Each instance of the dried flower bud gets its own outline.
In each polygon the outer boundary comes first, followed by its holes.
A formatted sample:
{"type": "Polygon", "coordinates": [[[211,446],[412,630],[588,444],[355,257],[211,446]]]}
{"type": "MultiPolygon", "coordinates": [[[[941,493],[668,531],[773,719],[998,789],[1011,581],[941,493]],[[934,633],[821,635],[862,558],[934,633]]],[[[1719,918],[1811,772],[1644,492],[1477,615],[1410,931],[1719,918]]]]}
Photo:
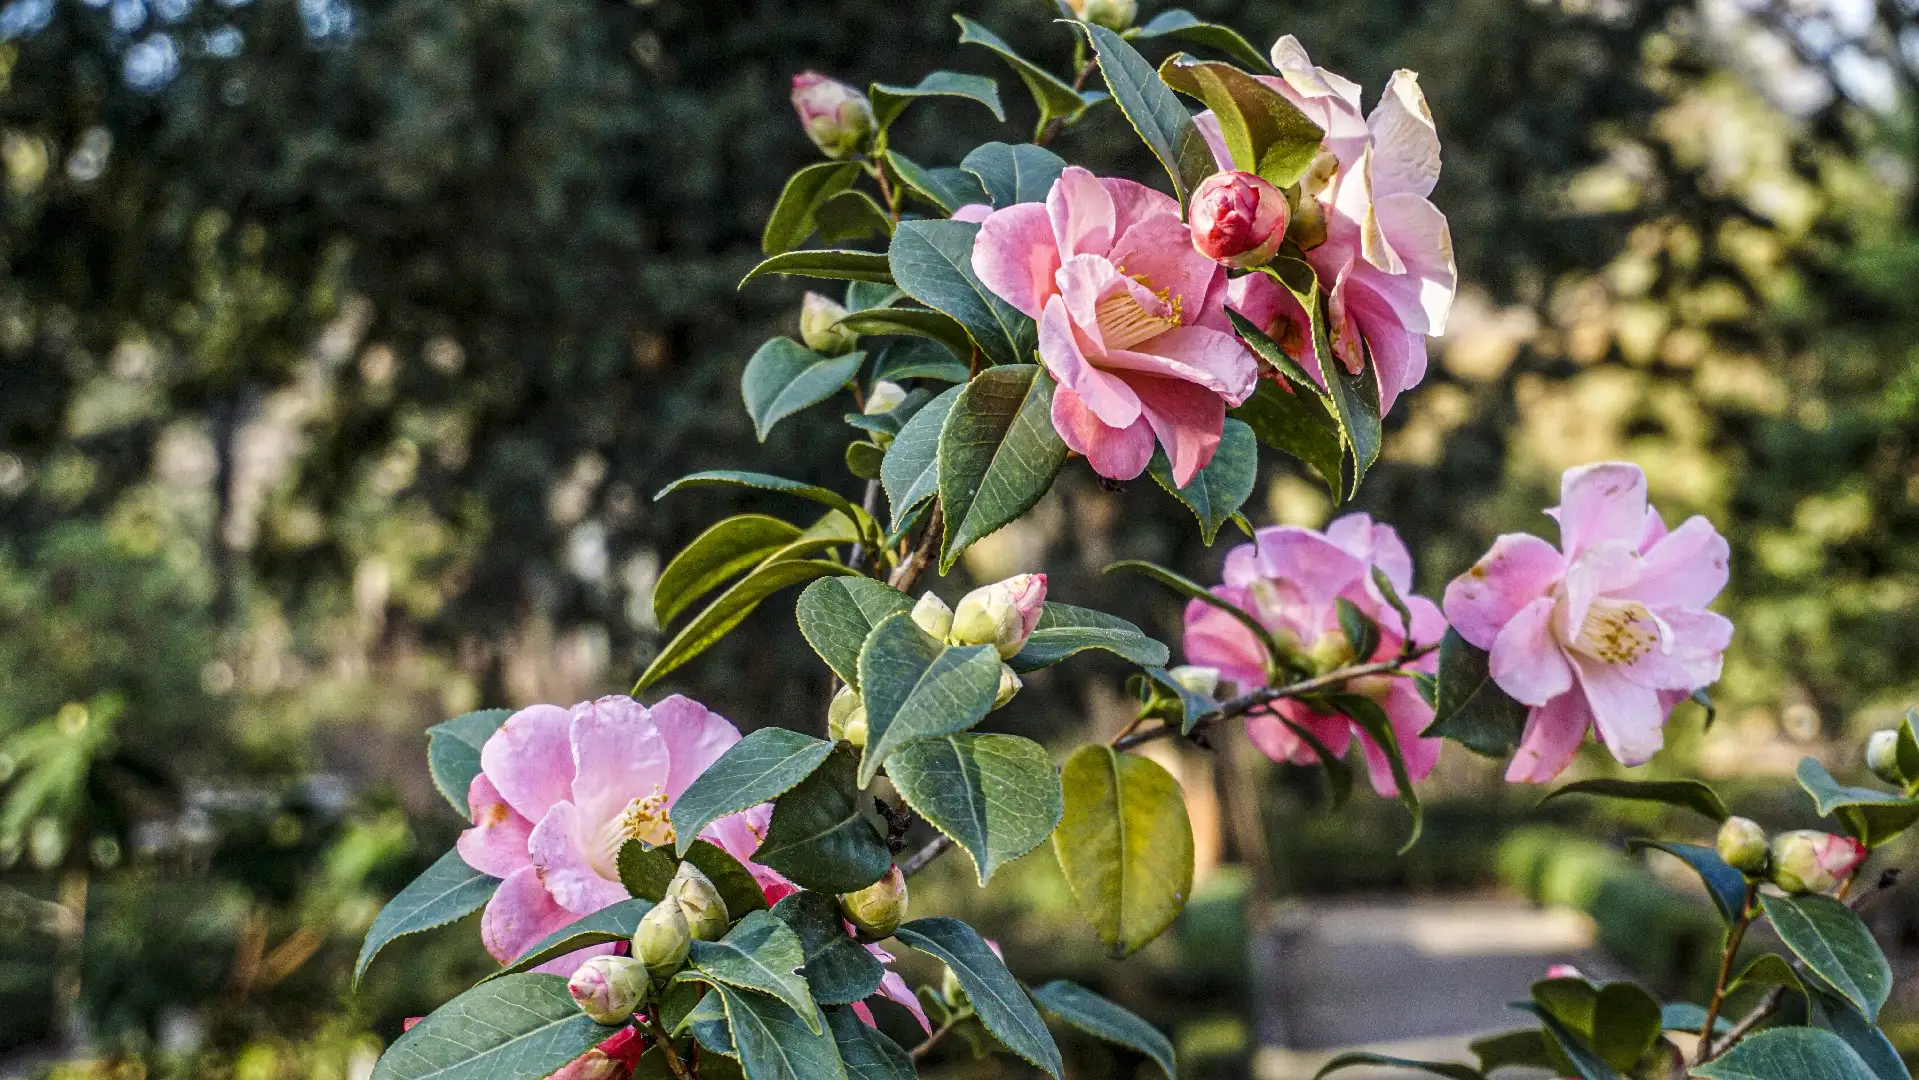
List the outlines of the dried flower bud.
{"type": "Polygon", "coordinates": [[[1068,6],[1079,20],[1119,32],[1131,28],[1137,18],[1137,0],[1066,0],[1068,6]]]}
{"type": "Polygon", "coordinates": [[[802,341],[807,348],[824,355],[833,356],[850,352],[858,345],[857,333],[836,324],[848,313],[844,306],[821,294],[808,291],[803,298],[800,319],[800,330],[802,341]]]}
{"type": "Polygon", "coordinates": [[[1856,870],[1867,854],[1863,845],[1854,839],[1813,830],[1796,830],[1775,836],[1771,844],[1773,883],[1789,893],[1828,893],[1833,891],[1856,870]]]}
{"type": "Polygon", "coordinates": [[[1217,693],[1222,674],[1218,668],[1193,665],[1182,665],[1171,669],[1168,673],[1174,681],[1189,692],[1205,698],[1213,698],[1217,693]]]}
{"type": "Polygon", "coordinates": [[[1010,702],[1023,687],[1023,682],[1015,671],[1003,662],[1000,668],[1000,677],[993,708],[998,709],[1010,702]]]}
{"type": "Polygon", "coordinates": [[[887,380],[882,379],[875,382],[867,397],[862,410],[864,415],[875,416],[889,413],[898,408],[904,401],[907,395],[906,390],[898,384],[887,380]]]}
{"type": "Polygon", "coordinates": [[[1899,732],[1895,729],[1886,729],[1873,732],[1867,740],[1865,752],[1866,764],[1879,779],[1889,784],[1903,788],[1908,781],[1901,770],[1898,759],[1899,732]]]}
{"type": "Polygon", "coordinates": [[[1750,875],[1760,875],[1766,871],[1770,857],[1770,850],[1766,833],[1759,824],[1749,819],[1737,816],[1728,818],[1719,831],[1716,846],[1720,858],[1731,867],[1750,875]]]}
{"type": "Polygon", "coordinates": [[[633,956],[642,962],[655,980],[663,982],[683,966],[689,951],[692,937],[688,921],[679,903],[664,901],[651,908],[641,920],[632,940],[633,956]]]}
{"type": "Polygon", "coordinates": [[[927,591],[912,608],[912,618],[916,625],[930,635],[943,641],[950,639],[953,627],[954,611],[934,593],[927,591]]]}
{"type": "Polygon", "coordinates": [[[876,130],[877,125],[869,99],[853,88],[814,71],[805,71],[793,77],[791,100],[808,136],[827,157],[838,159],[853,156],[862,150],[876,130]]]}
{"type": "Polygon", "coordinates": [[[856,937],[862,942],[875,942],[891,936],[903,921],[908,907],[908,892],[905,877],[896,864],[877,882],[859,891],[840,895],[838,901],[841,914],[856,930],[856,937]]]}
{"type": "Polygon", "coordinates": [[[975,590],[963,597],[953,614],[951,638],[955,643],[965,645],[993,644],[1003,659],[1017,655],[1035,628],[1043,608],[1047,585],[1045,574],[1022,574],[975,590]]]}
{"type": "Polygon", "coordinates": [[[1192,195],[1189,218],[1193,246],[1203,255],[1226,266],[1243,269],[1265,265],[1272,260],[1285,236],[1291,214],[1285,195],[1265,179],[1247,172],[1221,171],[1202,182],[1192,195]]]}
{"type": "Polygon", "coordinates": [[[710,879],[691,862],[682,862],[667,889],[665,900],[677,902],[686,920],[690,936],[695,940],[715,941],[725,936],[730,921],[725,902],[710,879]]]}
{"type": "Polygon", "coordinates": [[[600,1025],[613,1025],[626,1023],[643,1002],[649,987],[647,968],[640,961],[627,957],[605,955],[590,958],[575,971],[568,983],[568,990],[582,1011],[600,1025]]]}

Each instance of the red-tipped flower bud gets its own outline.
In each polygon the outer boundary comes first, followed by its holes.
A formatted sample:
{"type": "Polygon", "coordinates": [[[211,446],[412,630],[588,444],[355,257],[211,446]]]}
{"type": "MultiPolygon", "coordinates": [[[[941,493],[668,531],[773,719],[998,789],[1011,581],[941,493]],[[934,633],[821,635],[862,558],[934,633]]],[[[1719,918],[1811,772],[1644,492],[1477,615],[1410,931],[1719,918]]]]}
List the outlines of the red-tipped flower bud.
{"type": "Polygon", "coordinates": [[[1189,214],[1190,231],[1195,248],[1205,256],[1231,268],[1249,268],[1264,265],[1272,260],[1285,236],[1291,213],[1284,193],[1256,174],[1223,170],[1201,183],[1192,196],[1189,214]]]}
{"type": "Polygon", "coordinates": [[[1797,830],[1781,834],[1772,840],[1773,882],[1788,893],[1828,893],[1833,891],[1857,869],[1867,855],[1866,848],[1855,839],[1812,830],[1797,830]]]}
{"type": "Polygon", "coordinates": [[[813,71],[805,71],[793,77],[791,100],[808,136],[828,157],[837,159],[850,157],[861,151],[877,128],[870,101],[854,88],[813,71]]]}
{"type": "Polygon", "coordinates": [[[954,610],[951,632],[953,642],[964,645],[994,644],[1003,659],[1017,655],[1033,632],[1042,612],[1048,582],[1044,574],[1021,574],[975,590],[963,598],[954,610]]]}
{"type": "Polygon", "coordinates": [[[646,966],[634,958],[608,955],[592,957],[577,969],[568,982],[568,990],[582,1011],[600,1025],[625,1024],[644,1001],[649,984],[646,966]]]}

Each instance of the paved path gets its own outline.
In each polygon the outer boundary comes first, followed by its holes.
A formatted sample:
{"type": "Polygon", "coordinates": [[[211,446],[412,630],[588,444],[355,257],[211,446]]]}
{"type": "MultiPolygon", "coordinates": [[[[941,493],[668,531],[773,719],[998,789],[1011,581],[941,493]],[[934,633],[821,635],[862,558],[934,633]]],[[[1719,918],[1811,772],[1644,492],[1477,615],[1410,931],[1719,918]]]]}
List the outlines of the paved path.
{"type": "MultiPolygon", "coordinates": [[[[1320,1065],[1341,1050],[1362,1048],[1394,1056],[1472,1062],[1466,1043],[1479,1035],[1525,1026],[1526,1017],[1506,1004],[1527,997],[1529,987],[1554,963],[1573,963],[1592,978],[1618,978],[1617,968],[1593,950],[1594,929],[1587,917],[1571,911],[1542,911],[1513,901],[1480,899],[1393,901],[1346,900],[1307,903],[1285,913],[1256,944],[1255,975],[1259,997],[1257,1080],[1309,1080],[1320,1065]]],[[[1402,1070],[1353,1070],[1339,1074],[1345,1080],[1397,1080],[1416,1075],[1402,1070]]]]}

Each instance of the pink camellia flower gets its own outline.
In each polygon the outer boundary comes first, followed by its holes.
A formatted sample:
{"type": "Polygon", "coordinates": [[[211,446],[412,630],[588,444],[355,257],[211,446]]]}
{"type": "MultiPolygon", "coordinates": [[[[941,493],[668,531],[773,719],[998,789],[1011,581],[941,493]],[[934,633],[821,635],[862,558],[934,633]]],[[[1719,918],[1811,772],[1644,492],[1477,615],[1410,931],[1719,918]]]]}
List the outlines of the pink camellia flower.
{"type": "Polygon", "coordinates": [[[550,1075],[546,1080],[626,1080],[631,1077],[638,1061],[651,1043],[637,1028],[629,1025],[603,1041],[583,1055],[550,1075]]]}
{"type": "Polygon", "coordinates": [[[1058,382],[1052,405],[1052,422],[1068,446],[1087,457],[1095,471],[1113,480],[1133,479],[1147,467],[1156,441],[1166,449],[1176,483],[1183,486],[1211,460],[1220,438],[1226,407],[1243,402],[1255,389],[1257,361],[1232,333],[1224,312],[1224,271],[1197,251],[1175,200],[1142,185],[1070,167],[1057,180],[1044,204],[1024,203],[994,211],[983,223],[973,253],[973,269],[988,289],[1039,322],[1039,356],[1058,382]]]}
{"type": "MultiPolygon", "coordinates": [[[[1254,543],[1238,547],[1227,555],[1223,582],[1212,593],[1252,615],[1280,644],[1309,658],[1320,671],[1396,657],[1408,633],[1417,647],[1437,642],[1446,628],[1439,610],[1430,600],[1412,595],[1412,561],[1395,529],[1354,513],[1333,521],[1323,533],[1295,526],[1259,529],[1254,543]],[[1372,657],[1354,657],[1338,620],[1338,599],[1346,599],[1379,625],[1381,641],[1372,657]],[[1377,566],[1410,609],[1412,627],[1404,627],[1371,575],[1377,566]]],[[[1335,754],[1344,755],[1356,735],[1363,748],[1374,788],[1383,795],[1398,794],[1388,761],[1380,747],[1344,714],[1318,713],[1296,700],[1284,699],[1248,717],[1248,737],[1269,759],[1315,765],[1318,754],[1286,722],[1309,732],[1335,754]]],[[[1192,600],[1186,609],[1183,647],[1189,662],[1215,667],[1242,690],[1268,685],[1261,643],[1242,623],[1209,604],[1192,600]]],[[[1434,713],[1407,677],[1374,676],[1353,680],[1346,689],[1376,701],[1389,717],[1410,778],[1423,779],[1435,767],[1441,740],[1420,737],[1434,713]]],[[[1435,672],[1437,655],[1430,653],[1406,665],[1410,671],[1435,672]]]]}
{"type": "Polygon", "coordinates": [[[951,220],[973,223],[982,223],[994,212],[994,208],[989,204],[983,203],[970,203],[961,206],[954,210],[951,216],[951,220]]]}
{"type": "MultiPolygon", "coordinates": [[[[612,696],[566,708],[539,704],[516,712],[481,748],[482,771],[472,779],[468,798],[475,825],[460,836],[456,848],[470,867],[503,880],[483,914],[481,932],[488,951],[504,964],[562,926],[629,897],[615,868],[618,850],[629,839],[662,846],[675,839],[667,814],[681,791],[742,736],[730,722],[687,698],[674,695],[649,708],[626,696],[612,696]]],[[[749,861],[766,830],[771,806],[762,806],[714,822],[701,835],[748,865],[764,888],[781,880],[774,872],[749,861]]],[[[613,951],[609,944],[561,958],[539,969],[568,975],[587,956],[613,951]]]]}
{"type": "Polygon", "coordinates": [[[852,87],[811,70],[793,76],[791,102],[808,136],[823,153],[834,159],[850,157],[859,151],[876,129],[876,122],[869,99],[852,87]]]}
{"type": "MultiPolygon", "coordinates": [[[[1440,172],[1440,143],[1415,73],[1398,70],[1371,115],[1362,114],[1359,85],[1313,64],[1297,39],[1287,35],[1274,45],[1271,56],[1282,77],[1260,77],[1324,129],[1322,156],[1303,181],[1295,233],[1329,298],[1329,334],[1334,353],[1351,373],[1363,370],[1362,340],[1376,364],[1383,412],[1390,409],[1400,393],[1422,381],[1427,366],[1426,335],[1442,334],[1458,282],[1448,222],[1429,199],[1440,172]]],[[[1304,313],[1289,292],[1261,275],[1238,280],[1232,305],[1263,329],[1304,322],[1304,313]]],[[[1232,168],[1217,119],[1205,112],[1195,119],[1223,168],[1232,168]]],[[[1323,382],[1307,335],[1295,357],[1323,382]]]]}
{"type": "Polygon", "coordinates": [[[1674,704],[1718,679],[1733,624],[1705,608],[1727,584],[1729,545],[1704,517],[1692,517],[1670,532],[1647,501],[1645,474],[1633,464],[1614,462],[1571,468],[1562,479],[1561,505],[1550,512],[1560,524],[1560,549],[1530,534],[1504,534],[1474,567],[1447,586],[1444,613],[1464,640],[1491,653],[1490,672],[1501,689],[1531,709],[1521,745],[1506,774],[1509,781],[1545,782],[1564,770],[1589,729],[1594,727],[1617,761],[1633,767],[1648,761],[1663,745],[1663,725],[1674,704]]]}
{"type": "Polygon", "coordinates": [[[1264,179],[1251,173],[1224,170],[1206,179],[1194,190],[1188,215],[1194,246],[1203,255],[1226,266],[1236,268],[1256,267],[1271,262],[1284,238],[1291,214],[1284,194],[1264,179]]]}

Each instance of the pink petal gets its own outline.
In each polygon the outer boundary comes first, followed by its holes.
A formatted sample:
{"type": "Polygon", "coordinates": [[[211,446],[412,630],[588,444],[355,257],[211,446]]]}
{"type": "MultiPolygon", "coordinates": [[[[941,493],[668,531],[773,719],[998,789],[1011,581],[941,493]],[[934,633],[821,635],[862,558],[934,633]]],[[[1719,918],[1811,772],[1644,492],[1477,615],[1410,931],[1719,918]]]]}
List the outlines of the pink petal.
{"type": "Polygon", "coordinates": [[[1221,437],[1225,415],[1225,401],[1212,391],[1182,380],[1133,375],[1128,381],[1140,398],[1144,417],[1167,454],[1176,486],[1183,487],[1211,460],[1221,437]]]}
{"type": "Polygon", "coordinates": [[[1036,203],[1023,203],[995,211],[982,225],[973,248],[973,270],[987,288],[1029,317],[1039,318],[1048,298],[1055,293],[1054,276],[1062,262],[1045,205],[1036,203]]]}
{"type": "Polygon", "coordinates": [[[1405,269],[1390,279],[1390,287],[1381,287],[1383,275],[1366,275],[1367,280],[1391,306],[1399,320],[1412,332],[1443,335],[1457,287],[1458,276],[1449,224],[1443,213],[1422,195],[1406,193],[1379,196],[1371,208],[1378,226],[1405,269]]]}
{"type": "Polygon", "coordinates": [[[1282,716],[1315,737],[1336,757],[1343,757],[1351,746],[1352,726],[1345,717],[1317,714],[1292,701],[1282,701],[1271,711],[1262,710],[1248,715],[1246,726],[1248,741],[1271,761],[1311,767],[1322,763],[1317,751],[1282,720],[1282,716]]]}
{"type": "Polygon", "coordinates": [[[536,871],[529,867],[517,871],[505,878],[486,906],[481,923],[482,940],[489,953],[503,964],[511,962],[534,944],[575,920],[577,916],[557,905],[541,883],[536,871]]]}
{"type": "Polygon", "coordinates": [[[1669,637],[1633,663],[1619,669],[1625,677],[1640,685],[1657,690],[1689,691],[1715,683],[1721,675],[1723,651],[1730,643],[1734,628],[1731,621],[1717,613],[1672,608],[1655,612],[1669,637]]]}
{"type": "Polygon", "coordinates": [[[533,705],[514,714],[483,745],[481,755],[482,770],[509,805],[530,822],[540,820],[556,802],[570,799],[573,763],[569,734],[572,719],[566,710],[552,705],[533,705]]]}
{"type": "Polygon", "coordinates": [[[1257,564],[1262,577],[1289,582],[1296,587],[1303,602],[1315,608],[1329,607],[1335,599],[1357,584],[1368,571],[1366,563],[1318,532],[1294,526],[1277,526],[1259,529],[1256,534],[1257,564]]]}
{"type": "Polygon", "coordinates": [[[1214,283],[1224,270],[1193,247],[1188,227],[1176,214],[1148,216],[1121,233],[1112,250],[1111,261],[1125,276],[1138,279],[1150,291],[1162,297],[1180,313],[1182,324],[1192,324],[1204,309],[1214,283]]]}
{"type": "Polygon", "coordinates": [[[1605,462],[1570,469],[1563,475],[1561,503],[1555,510],[1562,534],[1561,547],[1568,559],[1576,559],[1590,547],[1609,540],[1624,542],[1635,547],[1644,527],[1647,503],[1645,474],[1637,465],[1621,462],[1605,462]]]}
{"type": "Polygon", "coordinates": [[[1647,553],[1661,540],[1668,535],[1668,529],[1657,510],[1649,505],[1645,525],[1637,548],[1642,555],[1647,553]]]}
{"type": "Polygon", "coordinates": [[[1176,200],[1150,187],[1127,179],[1110,177],[1100,179],[1113,201],[1115,209],[1115,237],[1123,236],[1130,228],[1149,217],[1168,216],[1178,219],[1181,215],[1181,208],[1176,200]]]}
{"type": "Polygon", "coordinates": [[[1324,389],[1325,383],[1316,353],[1310,317],[1297,298],[1290,291],[1262,273],[1252,273],[1228,281],[1227,305],[1247,319],[1278,344],[1324,389]]]}
{"type": "Polygon", "coordinates": [[[1068,313],[1068,299],[1064,296],[1056,296],[1048,302],[1040,324],[1040,355],[1047,368],[1059,381],[1062,389],[1070,389],[1105,428],[1127,429],[1140,419],[1142,405],[1134,389],[1126,381],[1095,366],[1084,354],[1068,313]]]}
{"type": "Polygon", "coordinates": [[[1194,123],[1208,147],[1218,168],[1222,170],[1230,170],[1234,168],[1230,152],[1225,141],[1221,125],[1216,115],[1210,109],[1193,116],[1194,123]]]}
{"type": "Polygon", "coordinates": [[[1545,783],[1556,777],[1570,764],[1593,721],[1584,694],[1574,690],[1531,710],[1520,745],[1505,775],[1507,782],[1545,783]]]}
{"type": "MultiPolygon", "coordinates": [[[[1422,646],[1435,643],[1442,639],[1447,628],[1447,621],[1437,605],[1427,598],[1419,596],[1406,596],[1402,595],[1412,617],[1412,637],[1416,645],[1422,646]]],[[[1418,663],[1429,661],[1436,665],[1437,655],[1428,655],[1418,663]]]]}
{"type": "MultiPolygon", "coordinates": [[[[1218,668],[1224,678],[1235,683],[1243,690],[1266,685],[1264,650],[1250,630],[1229,614],[1201,601],[1193,600],[1188,603],[1185,613],[1182,649],[1188,663],[1218,668]]],[[[1237,590],[1222,586],[1214,592],[1232,601],[1237,590]]]]}
{"type": "Polygon", "coordinates": [[[961,221],[971,223],[982,223],[995,212],[991,204],[981,203],[964,204],[952,212],[951,220],[961,221]]]}
{"type": "MultiPolygon", "coordinates": [[[[1376,522],[1365,512],[1343,515],[1326,526],[1325,533],[1330,540],[1357,557],[1384,572],[1388,580],[1402,597],[1410,596],[1413,584],[1413,566],[1410,553],[1394,527],[1376,522]]],[[[1373,584],[1369,573],[1365,578],[1369,586],[1373,584]]]]}
{"type": "Polygon", "coordinates": [[[584,822],[578,809],[567,801],[555,805],[534,828],[529,841],[531,860],[545,889],[558,905],[577,915],[590,914],[629,897],[623,886],[603,874],[597,860],[609,873],[616,851],[603,851],[596,848],[600,838],[589,831],[596,823],[584,822]]]}
{"type": "Polygon", "coordinates": [[[1049,192],[1045,205],[1063,260],[1081,254],[1107,255],[1116,236],[1114,199],[1093,173],[1075,165],[1064,170],[1049,192]]]}
{"type": "Polygon", "coordinates": [[[1143,473],[1152,456],[1154,443],[1152,430],[1143,414],[1125,429],[1104,425],[1069,386],[1062,385],[1055,388],[1051,412],[1052,422],[1064,442],[1073,450],[1084,455],[1095,472],[1109,479],[1124,481],[1133,479],[1143,473]]]}
{"type": "Polygon", "coordinates": [[[666,788],[667,797],[675,799],[716,760],[741,739],[741,733],[732,723],[698,703],[681,695],[673,695],[653,705],[649,711],[654,726],[663,740],[670,762],[666,788]]]}
{"type": "MultiPolygon", "coordinates": [[[[1382,705],[1388,716],[1409,777],[1415,783],[1428,777],[1435,767],[1444,741],[1438,738],[1422,738],[1420,734],[1433,721],[1434,713],[1408,679],[1394,679],[1382,705]]],[[[1367,735],[1359,731],[1358,737],[1368,764],[1369,776],[1376,793],[1383,797],[1398,797],[1399,791],[1385,752],[1367,735]]]]}
{"type": "Polygon", "coordinates": [[[1102,360],[1102,366],[1110,370],[1126,370],[1184,380],[1205,388],[1236,407],[1252,394],[1257,382],[1258,366],[1253,354],[1233,335],[1198,326],[1172,328],[1130,349],[1110,350],[1102,360]]]}
{"type": "Polygon", "coordinates": [[[1625,766],[1639,766],[1650,760],[1663,746],[1663,726],[1667,713],[1654,690],[1638,685],[1613,666],[1573,653],[1573,663],[1600,736],[1613,756],[1625,766]]]}
{"type": "Polygon", "coordinates": [[[930,1034],[932,1030],[929,1020],[917,996],[900,975],[890,970],[882,978],[878,991],[879,995],[900,1005],[909,1011],[925,1032],[930,1034]]]}
{"type": "Polygon", "coordinates": [[[657,799],[656,817],[665,818],[669,764],[667,747],[646,708],[627,696],[609,696],[575,706],[571,734],[576,773],[572,786],[572,805],[576,807],[584,828],[595,829],[621,816],[634,800],[657,799]]]}
{"type": "Polygon", "coordinates": [[[482,873],[503,879],[530,865],[527,844],[533,824],[511,808],[483,772],[475,776],[470,784],[468,800],[475,826],[462,832],[456,842],[456,848],[467,865],[482,873]]]}
{"type": "Polygon", "coordinates": [[[1689,607],[1703,607],[1719,595],[1729,579],[1729,545],[1706,518],[1694,516],[1646,550],[1637,580],[1616,595],[1654,605],[1681,605],[1689,607]]]}
{"type": "Polygon", "coordinates": [[[1552,591],[1564,571],[1564,559],[1549,543],[1528,534],[1506,534],[1498,537],[1489,551],[1470,570],[1451,581],[1442,599],[1445,616],[1462,637],[1479,649],[1490,650],[1503,626],[1526,605],[1552,591]]]}
{"type": "Polygon", "coordinates": [[[1550,629],[1555,600],[1550,597],[1541,597],[1522,608],[1499,632],[1490,655],[1490,673],[1497,684],[1515,699],[1530,706],[1539,706],[1571,689],[1573,674],[1550,629]]]}
{"type": "Polygon", "coordinates": [[[1431,194],[1440,173],[1440,144],[1430,112],[1413,71],[1401,70],[1394,73],[1378,104],[1367,120],[1374,149],[1373,178],[1375,189],[1384,193],[1408,192],[1423,197],[1431,194]]]}

